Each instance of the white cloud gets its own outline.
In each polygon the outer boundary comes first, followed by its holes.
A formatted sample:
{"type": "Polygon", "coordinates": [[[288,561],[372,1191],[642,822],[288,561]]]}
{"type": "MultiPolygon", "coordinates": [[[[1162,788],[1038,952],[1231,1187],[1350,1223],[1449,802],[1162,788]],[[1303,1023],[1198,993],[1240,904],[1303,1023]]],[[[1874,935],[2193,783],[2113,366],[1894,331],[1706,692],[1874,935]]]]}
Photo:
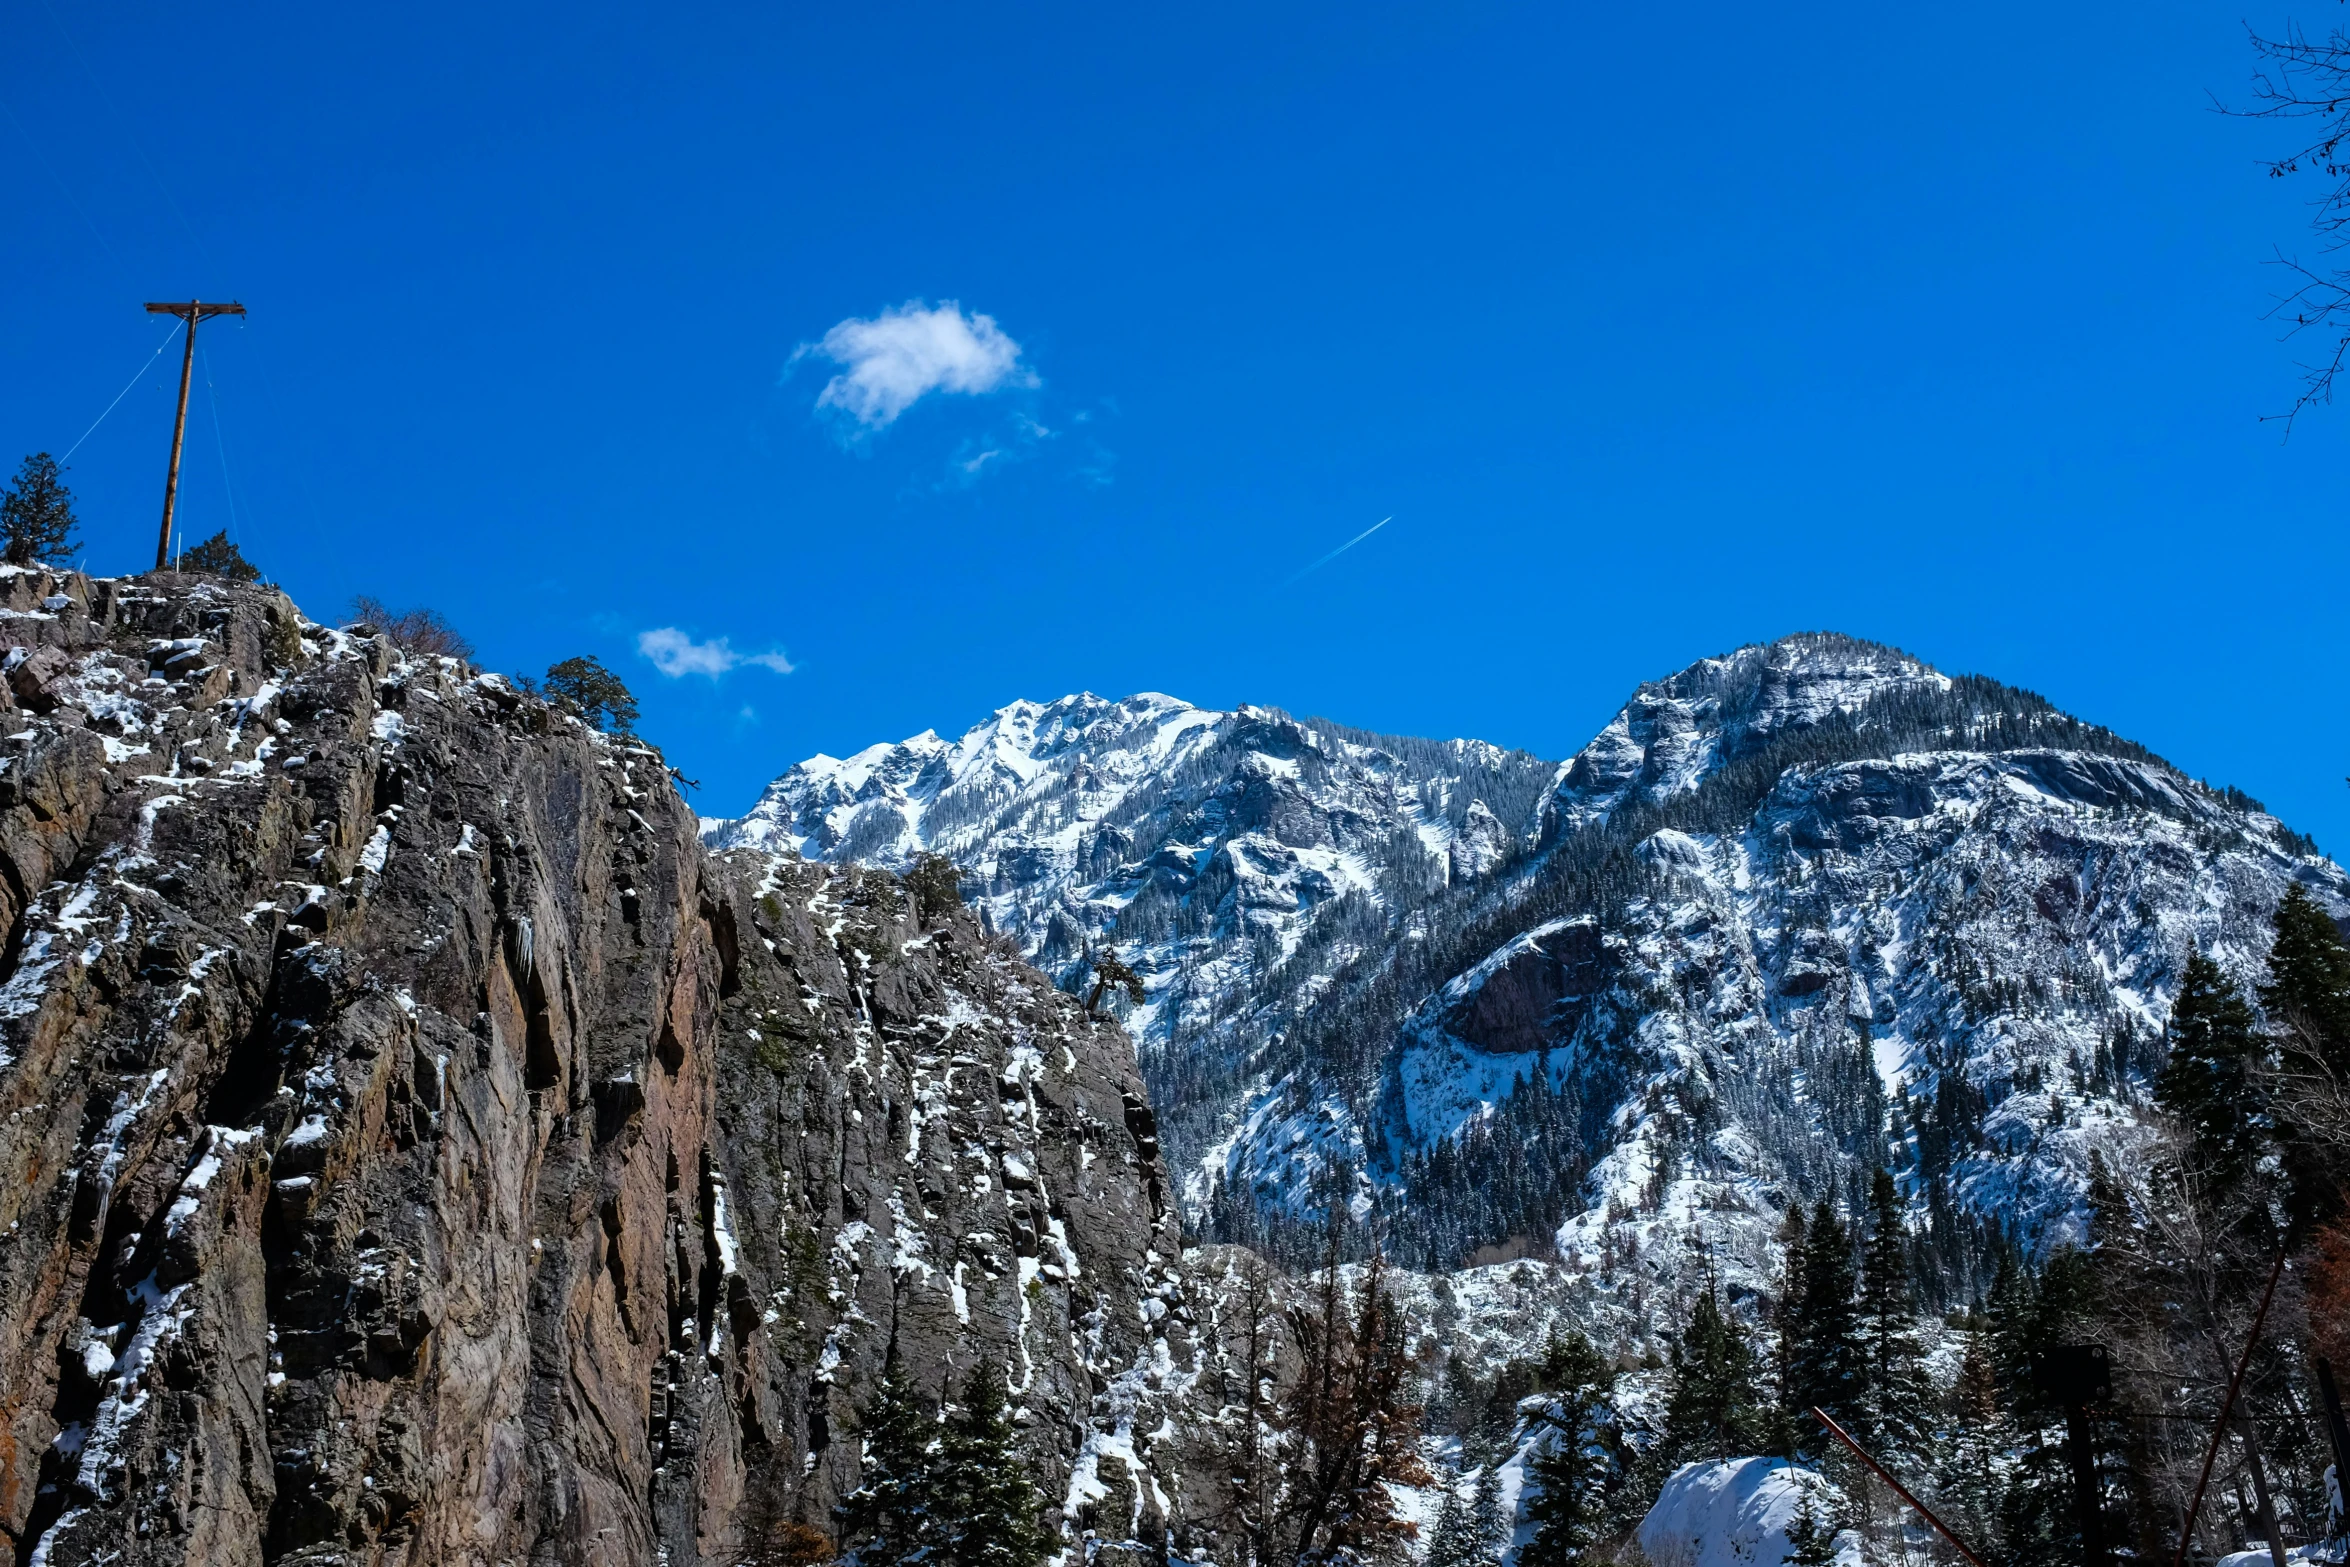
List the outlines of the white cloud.
{"type": "Polygon", "coordinates": [[[759,665],[779,674],[789,674],[795,668],[781,650],[755,654],[737,653],[723,636],[699,644],[678,628],[666,627],[640,632],[637,649],[666,677],[679,678],[695,673],[714,679],[743,664],[759,665]]]}
{"type": "Polygon", "coordinates": [[[965,313],[956,301],[944,301],[933,308],[916,299],[871,318],[849,318],[833,326],[819,343],[801,346],[794,359],[817,353],[843,367],[820,391],[816,406],[840,412],[868,431],[886,427],[923,396],[933,392],[984,394],[1006,386],[1034,386],[1038,380],[1020,361],[1021,348],[987,314],[965,313]]]}

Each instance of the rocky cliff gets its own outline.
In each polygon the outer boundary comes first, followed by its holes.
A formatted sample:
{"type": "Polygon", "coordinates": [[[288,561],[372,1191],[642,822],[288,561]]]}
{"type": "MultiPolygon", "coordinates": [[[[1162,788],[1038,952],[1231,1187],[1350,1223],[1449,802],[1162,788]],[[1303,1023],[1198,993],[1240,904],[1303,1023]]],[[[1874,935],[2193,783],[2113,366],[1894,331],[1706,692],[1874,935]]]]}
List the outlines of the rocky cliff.
{"type": "Polygon", "coordinates": [[[0,921],[0,1519],[20,1562],[718,1562],[782,1519],[822,1526],[856,1471],[855,1413],[892,1343],[933,1391],[984,1355],[1006,1363],[1033,1457],[1070,1530],[1122,1541],[1167,1511],[1148,1453],[1154,1410],[1195,1364],[1168,1183],[1129,1044],[1115,1024],[1089,1018],[957,910],[922,918],[894,878],[743,853],[710,860],[661,760],[451,660],[407,656],[368,629],[317,626],[276,591],[187,576],[120,580],[12,569],[0,576],[0,921]]]}

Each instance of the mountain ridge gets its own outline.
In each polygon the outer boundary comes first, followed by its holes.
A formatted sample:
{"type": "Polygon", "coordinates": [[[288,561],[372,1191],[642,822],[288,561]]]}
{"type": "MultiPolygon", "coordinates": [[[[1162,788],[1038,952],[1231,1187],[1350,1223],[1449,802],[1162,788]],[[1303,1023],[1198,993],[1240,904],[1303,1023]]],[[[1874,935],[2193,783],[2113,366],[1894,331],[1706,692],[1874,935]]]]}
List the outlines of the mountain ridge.
{"type": "Polygon", "coordinates": [[[2247,982],[2258,960],[2244,937],[2292,878],[2350,909],[2341,870],[2242,792],[2201,784],[2138,743],[1986,676],[1945,674],[1899,648],[1816,631],[1711,656],[1641,687],[1576,755],[1555,763],[1471,741],[1413,741],[1252,706],[1218,714],[1163,695],[1014,704],[954,743],[929,733],[887,748],[900,781],[822,793],[800,768],[778,780],[749,818],[705,824],[714,843],[765,829],[822,858],[946,852],[983,910],[1064,984],[1080,982],[1090,950],[1110,942],[1145,976],[1134,1028],[1193,1225],[1291,1253],[1329,1201],[1383,1215],[1407,1262],[1436,1268],[1504,1243],[1572,1257],[1625,1204],[1667,1209],[1682,1154],[1624,1173],[1654,1132],[1752,1143],[1747,1198],[1759,1234],[1773,1181],[1810,1194],[1880,1160],[1905,1170],[1940,1266],[1955,1278],[2067,1221],[2063,1170],[1942,1157],[2000,1134],[1997,1105],[2077,1056],[2117,1126],[2143,1101],[2166,990],[2186,942],[2212,941],[2247,982]],[[2013,919],[1992,934],[1966,925],[1974,880],[1920,904],[1912,889],[1962,862],[2080,883],[2041,902],[2093,910],[2075,932],[2013,919]],[[1728,932],[1703,979],[1730,987],[1700,1006],[1693,979],[1627,949],[1630,931],[1661,952],[1701,916],[1728,932]],[[1853,1063],[1824,1014],[1915,989],[1853,1063]],[[2002,1014],[1968,1004],[1961,963],[2053,987],[2002,1014]],[[2109,943],[2099,973],[2063,977],[2071,946],[2143,921],[2161,934],[2154,946],[2109,943]],[[1052,741],[971,789],[979,757],[1014,731],[1052,741]],[[1800,1086],[1824,1073],[1856,1083],[1865,1129],[1800,1086]],[[1755,1126],[1718,1124],[1724,1088],[1758,1095],[1755,1126]],[[1771,1126],[1824,1130],[1838,1119],[1826,1165],[1771,1126]],[[1475,1178],[1442,1167],[1482,1144],[1509,1169],[1475,1178]],[[2096,900],[2094,865],[2141,891],[2140,906],[2096,900]],[[1921,1145],[1906,1093],[1950,1100],[1921,1145]],[[1923,1062],[1956,1031],[1975,1053],[1930,1069],[1923,1062]],[[1748,1033],[1770,1046],[1744,1065],[1720,1053],[1748,1033]],[[1902,955],[1932,949],[1950,972],[1912,972],[1902,955]],[[1184,739],[1155,749],[1135,736],[1168,724],[1184,739]],[[1679,1095],[1714,1106],[1694,1117],[1658,1108],[1679,1095]],[[1475,1015],[1469,1035],[1436,1024],[1475,1015]]]}

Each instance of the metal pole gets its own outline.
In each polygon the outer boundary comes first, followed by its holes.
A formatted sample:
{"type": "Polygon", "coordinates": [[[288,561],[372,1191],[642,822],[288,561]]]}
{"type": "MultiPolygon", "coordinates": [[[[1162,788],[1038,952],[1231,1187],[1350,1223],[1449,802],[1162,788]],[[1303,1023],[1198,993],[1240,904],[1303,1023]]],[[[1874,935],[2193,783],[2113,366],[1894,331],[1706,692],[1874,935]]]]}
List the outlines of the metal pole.
{"type": "Polygon", "coordinates": [[[1889,1486],[1963,1557],[1973,1567],[1987,1567],[1982,1559],[1945,1525],[1912,1493],[1897,1480],[1873,1457],[1869,1454],[1836,1422],[1815,1405],[1810,1411],[1831,1433],[1853,1451],[1865,1465],[1889,1486]]]}
{"type": "Polygon", "coordinates": [[[2223,1442],[2234,1406],[2286,1260],[2286,1252],[2281,1246],[2248,1336],[2246,1345],[2234,1371],[2209,1443],[2197,1484],[2188,1508],[2172,1567],[2184,1567],[2191,1544],[2192,1535],[2219,1449],[2223,1442]]]}
{"type": "Polygon", "coordinates": [[[155,570],[159,572],[168,567],[177,482],[180,466],[191,380],[196,331],[201,314],[200,302],[190,301],[185,318],[187,334],[159,539],[155,570]]]}

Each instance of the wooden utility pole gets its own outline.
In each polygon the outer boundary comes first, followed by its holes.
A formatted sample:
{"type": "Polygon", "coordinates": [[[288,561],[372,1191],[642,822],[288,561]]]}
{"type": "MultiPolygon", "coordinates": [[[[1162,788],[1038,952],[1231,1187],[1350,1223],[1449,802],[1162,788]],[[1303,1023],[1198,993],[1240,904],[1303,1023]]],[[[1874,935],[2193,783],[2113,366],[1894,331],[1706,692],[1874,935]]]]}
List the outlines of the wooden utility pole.
{"type": "Polygon", "coordinates": [[[209,304],[194,300],[184,303],[148,303],[145,308],[150,313],[176,316],[186,324],[186,341],[158,546],[156,570],[161,571],[168,567],[177,485],[190,387],[197,325],[206,318],[230,315],[243,316],[246,312],[241,303],[209,304]]]}

